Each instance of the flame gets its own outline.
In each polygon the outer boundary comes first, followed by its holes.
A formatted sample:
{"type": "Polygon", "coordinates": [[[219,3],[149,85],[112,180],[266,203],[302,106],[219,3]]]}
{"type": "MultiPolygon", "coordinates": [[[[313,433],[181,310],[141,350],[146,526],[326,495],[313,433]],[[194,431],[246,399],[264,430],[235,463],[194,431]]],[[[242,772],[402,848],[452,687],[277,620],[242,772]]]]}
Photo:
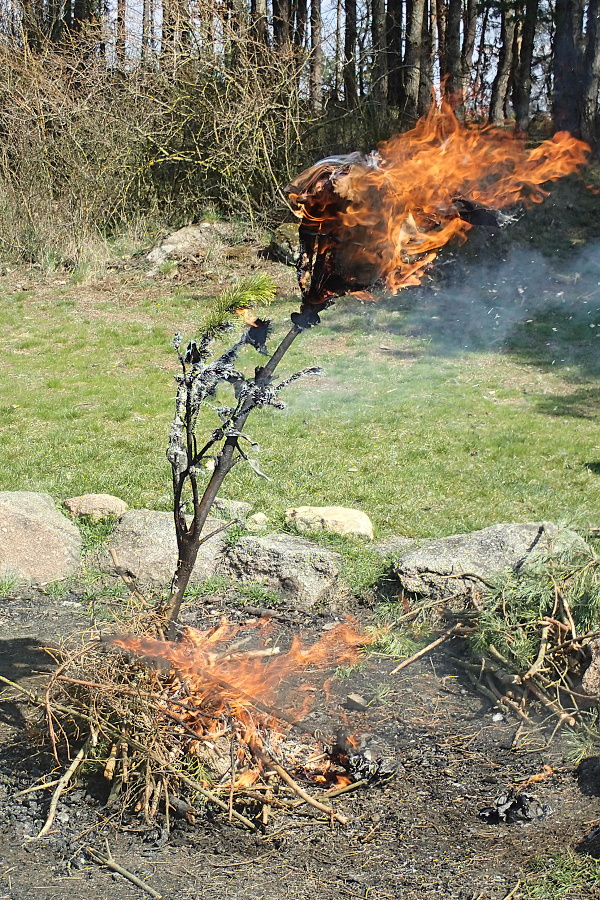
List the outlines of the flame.
{"type": "MultiPolygon", "coordinates": [[[[189,740],[188,752],[199,753],[203,744],[213,742],[232,732],[243,746],[238,759],[243,760],[246,747],[259,759],[264,759],[265,747],[270,752],[291,726],[301,721],[313,706],[317,695],[315,675],[333,665],[354,663],[368,639],[350,620],[337,625],[312,645],[307,644],[298,636],[294,636],[290,649],[283,654],[277,647],[267,646],[271,622],[263,619],[255,623],[254,630],[261,640],[259,649],[241,650],[247,639],[234,642],[240,631],[249,627],[234,625],[225,620],[218,626],[204,631],[188,627],[178,642],[162,641],[143,636],[129,635],[111,638],[111,643],[138,656],[169,663],[171,670],[164,699],[165,709],[174,709],[169,704],[175,699],[178,703],[177,714],[185,724],[187,734],[191,731],[197,735],[198,741],[189,740]],[[310,681],[305,680],[307,672],[311,673],[310,681]]],[[[254,776],[244,775],[236,784],[251,784],[254,776]]]]}
{"type": "Polygon", "coordinates": [[[395,136],[380,145],[377,152],[364,156],[358,153],[323,160],[297,177],[286,189],[301,221],[300,235],[308,236],[305,260],[300,262],[300,283],[306,303],[319,304],[331,297],[367,287],[380,280],[391,293],[418,283],[442,246],[453,238],[464,240],[472,225],[467,219],[493,219],[493,210],[542,201],[547,194],[542,185],[572,172],[584,164],[590,147],[563,131],[530,151],[515,135],[494,127],[464,126],[457,119],[446,101],[422,118],[412,130],[395,136]]]}

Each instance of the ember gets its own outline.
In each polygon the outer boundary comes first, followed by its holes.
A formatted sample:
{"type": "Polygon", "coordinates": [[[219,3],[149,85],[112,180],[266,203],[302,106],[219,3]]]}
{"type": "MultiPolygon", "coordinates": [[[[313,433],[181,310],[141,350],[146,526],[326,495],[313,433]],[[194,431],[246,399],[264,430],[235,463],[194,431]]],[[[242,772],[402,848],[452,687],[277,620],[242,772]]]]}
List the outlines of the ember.
{"type": "Polygon", "coordinates": [[[324,159],[301,174],[286,189],[301,221],[300,240],[299,280],[305,306],[312,308],[326,307],[333,297],[356,292],[361,299],[371,298],[366,289],[378,285],[390,293],[419,283],[440,249],[453,237],[463,240],[473,225],[499,225],[511,219],[496,211],[520,203],[539,203],[547,193],[541,186],[572,172],[585,163],[588,145],[563,132],[527,151],[523,142],[509,133],[496,128],[460,125],[447,103],[435,108],[410,131],[393,137],[367,156],[357,153],[324,159]]]}

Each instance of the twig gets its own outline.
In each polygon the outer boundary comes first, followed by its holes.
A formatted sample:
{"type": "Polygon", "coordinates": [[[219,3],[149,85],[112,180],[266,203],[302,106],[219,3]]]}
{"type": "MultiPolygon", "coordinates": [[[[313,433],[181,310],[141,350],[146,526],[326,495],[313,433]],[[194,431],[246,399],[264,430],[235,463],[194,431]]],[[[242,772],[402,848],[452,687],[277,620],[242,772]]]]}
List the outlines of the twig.
{"type": "Polygon", "coordinates": [[[147,606],[148,604],[145,597],[139,590],[137,586],[137,581],[133,575],[128,570],[121,566],[116,552],[113,547],[108,549],[111,556],[116,574],[121,578],[133,596],[142,603],[147,606]]]}
{"type": "Polygon", "coordinates": [[[107,841],[106,840],[107,856],[105,856],[90,846],[85,847],[86,852],[97,862],[108,867],[122,876],[149,894],[157,900],[161,900],[162,895],[133,873],[122,866],[114,860],[107,841]]]}
{"type": "Polygon", "coordinates": [[[493,683],[491,675],[488,673],[486,676],[486,681],[491,692],[497,697],[499,703],[511,710],[521,719],[528,724],[532,724],[529,717],[519,706],[515,701],[499,692],[493,683]]]}
{"type": "Polygon", "coordinates": [[[562,643],[556,645],[548,651],[549,656],[558,653],[560,653],[572,647],[577,644],[581,645],[584,640],[592,639],[600,636],[600,630],[596,630],[580,635],[575,639],[571,639],[562,643]]]}
{"type": "MultiPolygon", "coordinates": [[[[228,813],[228,806],[217,796],[197,782],[167,763],[142,743],[127,735],[127,744],[144,753],[178,779],[186,784],[228,813]]],[[[89,714],[81,710],[64,706],[60,704],[54,704],[54,708],[59,711],[78,718],[91,724],[92,720],[89,714]]],[[[101,727],[106,733],[122,740],[124,736],[119,729],[104,720],[101,727]]],[[[232,817],[251,830],[255,830],[255,824],[245,817],[233,810],[232,817]]],[[[39,705],[43,705],[43,701],[23,688],[23,692],[39,705]]],[[[0,676],[1,680],[16,688],[20,687],[0,676]]]]}
{"type": "Polygon", "coordinates": [[[49,788],[54,787],[59,783],[59,779],[51,781],[32,786],[19,792],[14,795],[15,798],[24,796],[28,794],[49,788]]]}
{"type": "MultiPolygon", "coordinates": [[[[143,744],[130,736],[127,739],[129,745],[144,753],[177,778],[182,781],[219,807],[225,812],[229,812],[228,805],[213,793],[204,787],[195,780],[187,776],[178,770],[173,766],[167,763],[143,744]]],[[[255,824],[242,815],[233,810],[231,816],[251,830],[255,830],[255,824]]],[[[110,731],[119,736],[121,736],[119,731],[108,723],[104,723],[105,730],[110,731]]]]}
{"type": "Polygon", "coordinates": [[[551,625],[547,624],[542,628],[540,644],[537,657],[526,673],[522,677],[524,681],[531,678],[535,675],[543,668],[546,652],[548,647],[551,625]]]}
{"type": "Polygon", "coordinates": [[[355,790],[367,784],[367,780],[363,778],[349,784],[328,791],[322,796],[325,798],[333,798],[355,790]]]}
{"type": "Polygon", "coordinates": [[[511,900],[516,894],[521,885],[521,880],[519,879],[516,884],[501,900],[511,900]]]}
{"type": "Polygon", "coordinates": [[[394,675],[434,649],[450,637],[458,632],[461,627],[461,624],[455,624],[444,632],[441,636],[422,649],[403,661],[393,669],[390,675],[394,675]]]}
{"type": "Polygon", "coordinates": [[[77,769],[85,759],[89,743],[87,739],[72,761],[68,768],[59,780],[52,797],[48,814],[45,824],[38,834],[36,840],[47,834],[53,823],[60,797],[65,790],[70,780],[77,769]]]}
{"type": "Polygon", "coordinates": [[[330,807],[317,800],[309,794],[279,765],[270,761],[269,765],[279,776],[304,802],[325,813],[342,824],[346,825],[349,821],[348,817],[338,813],[330,807]]]}
{"type": "Polygon", "coordinates": [[[576,720],[571,714],[566,712],[560,707],[547,697],[540,687],[536,683],[533,679],[528,679],[526,683],[532,692],[542,704],[547,709],[559,718],[559,724],[565,723],[572,727],[576,724],[576,720]]]}
{"type": "Polygon", "coordinates": [[[27,696],[30,701],[35,703],[38,705],[43,705],[43,701],[39,697],[17,683],[10,680],[1,675],[0,676],[0,682],[1,682],[27,696]]]}

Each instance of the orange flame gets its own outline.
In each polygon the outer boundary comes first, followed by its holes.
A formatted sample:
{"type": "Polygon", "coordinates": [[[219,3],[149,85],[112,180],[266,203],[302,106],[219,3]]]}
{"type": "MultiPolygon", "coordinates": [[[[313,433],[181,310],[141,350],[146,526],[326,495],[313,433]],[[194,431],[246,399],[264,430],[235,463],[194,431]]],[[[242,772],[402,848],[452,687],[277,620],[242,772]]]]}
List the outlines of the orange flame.
{"type": "Polygon", "coordinates": [[[198,742],[191,741],[189,749],[194,752],[194,743],[218,738],[233,728],[248,747],[255,751],[264,747],[264,737],[268,733],[270,746],[275,737],[283,735],[290,726],[300,721],[313,706],[316,694],[313,674],[310,681],[302,680],[306,672],[316,673],[334,664],[353,663],[368,639],[349,622],[338,624],[313,645],[306,644],[296,635],[288,652],[280,653],[278,648],[265,646],[264,631],[268,634],[268,620],[260,620],[255,626],[257,633],[263,632],[262,646],[258,649],[237,652],[241,643],[230,645],[242,627],[224,621],[216,628],[203,631],[187,627],[180,642],[171,642],[133,635],[111,638],[111,644],[146,658],[168,662],[172,668],[170,698],[181,697],[182,702],[177,709],[178,717],[183,707],[185,727],[198,735],[198,742]]]}
{"type": "MultiPolygon", "coordinates": [[[[358,154],[321,161],[296,178],[286,189],[305,227],[334,237],[337,274],[344,276],[349,291],[355,284],[365,287],[379,279],[391,293],[420,282],[427,266],[434,260],[440,248],[454,237],[464,240],[472,225],[461,217],[461,201],[497,210],[520,203],[540,202],[547,193],[541,186],[570,173],[585,163],[589,146],[563,132],[527,151],[522,140],[498,128],[461,125],[447,102],[443,103],[420,120],[414,128],[381,144],[377,153],[365,158],[358,154]]],[[[344,292],[336,289],[324,292],[323,298],[344,292]]],[[[325,248],[331,253],[331,241],[325,248]]]]}

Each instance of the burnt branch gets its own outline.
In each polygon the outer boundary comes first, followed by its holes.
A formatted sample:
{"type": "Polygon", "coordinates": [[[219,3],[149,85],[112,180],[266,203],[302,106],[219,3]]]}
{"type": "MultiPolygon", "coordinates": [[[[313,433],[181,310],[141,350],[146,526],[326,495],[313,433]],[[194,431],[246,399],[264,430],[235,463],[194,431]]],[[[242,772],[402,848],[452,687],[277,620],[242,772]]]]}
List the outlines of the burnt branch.
{"type": "Polygon", "coordinates": [[[200,545],[207,539],[200,536],[212,506],[226,476],[239,461],[246,461],[258,475],[265,477],[255,460],[249,457],[239,442],[247,442],[253,450],[257,446],[243,430],[252,410],[271,405],[279,410],[285,407],[278,395],[279,391],[303,376],[321,374],[318,368],[310,367],[274,385],[273,378],[276,369],[294,340],[310,324],[294,321],[290,329],[266,364],[256,369],[253,377],[247,377],[235,368],[240,350],[248,343],[263,354],[266,350],[265,342],[270,333],[270,322],[257,318],[236,342],[216,359],[208,363],[211,339],[225,329],[223,323],[214,324],[195,341],[188,343],[185,353],[180,353],[181,337],[177,336],[174,342],[182,371],[176,376],[177,388],[174,418],[170,429],[167,456],[172,468],[175,526],[178,551],[178,562],[171,586],[170,596],[161,611],[167,616],[169,637],[173,638],[182,601],[194,567],[200,545]],[[204,406],[216,413],[221,422],[199,449],[196,433],[199,413],[204,406]],[[211,457],[214,461],[214,470],[203,492],[199,490],[198,482],[201,464],[211,457]],[[233,390],[234,404],[217,406],[211,403],[222,384],[233,390]],[[185,491],[191,493],[193,513],[190,521],[186,515],[185,491]]]}

